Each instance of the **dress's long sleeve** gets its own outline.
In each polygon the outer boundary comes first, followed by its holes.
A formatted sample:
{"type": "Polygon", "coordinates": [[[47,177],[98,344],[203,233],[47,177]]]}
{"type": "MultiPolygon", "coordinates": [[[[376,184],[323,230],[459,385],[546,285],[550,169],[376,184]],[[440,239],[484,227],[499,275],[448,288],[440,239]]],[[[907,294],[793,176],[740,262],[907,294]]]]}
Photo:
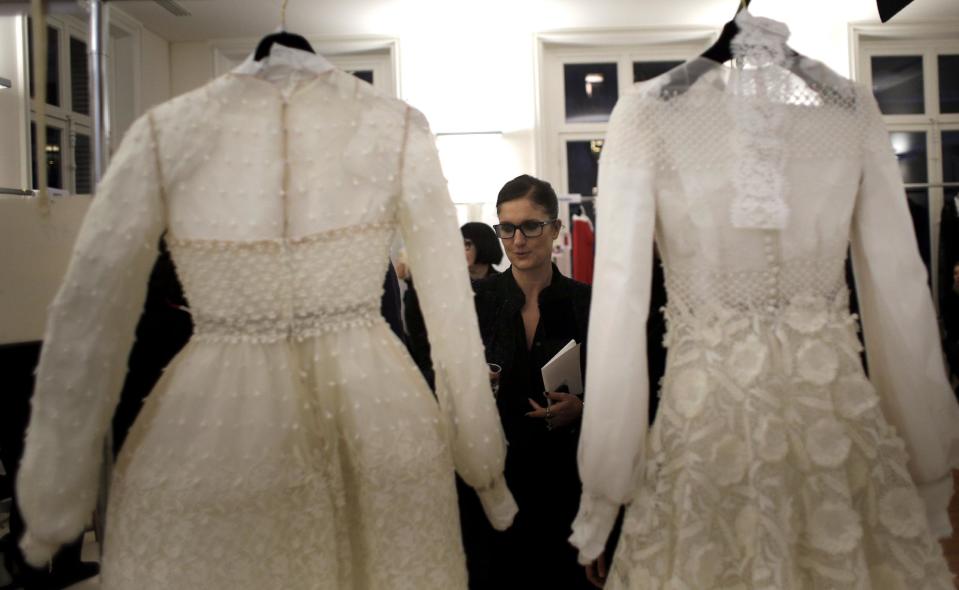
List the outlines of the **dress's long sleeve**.
{"type": "Polygon", "coordinates": [[[97,497],[103,440],[121,389],[136,325],[144,302],[148,276],[155,258],[165,216],[160,191],[152,127],[146,115],[132,124],[97,191],[83,222],[63,284],[49,310],[24,452],[17,483],[18,499],[28,530],[21,542],[27,560],[36,567],[48,561],[60,545],[77,537],[88,521],[97,497]]]}
{"type": "Polygon", "coordinates": [[[473,295],[462,249],[462,238],[457,226],[457,217],[442,174],[434,139],[422,114],[410,108],[407,114],[406,139],[404,148],[399,219],[429,338],[438,400],[449,429],[449,438],[457,471],[468,484],[476,489],[490,522],[498,529],[505,529],[511,524],[517,508],[503,476],[506,449],[504,436],[492,393],[473,301],[473,295]]]}
{"type": "Polygon", "coordinates": [[[585,389],[588,395],[578,453],[579,470],[583,485],[583,495],[570,540],[580,551],[580,562],[589,563],[602,552],[620,506],[629,500],[641,477],[647,430],[649,393],[645,334],[650,298],[656,211],[653,186],[652,161],[644,156],[642,147],[635,139],[650,130],[641,129],[642,97],[627,94],[617,104],[612,115],[600,163],[597,222],[598,235],[588,342],[588,373],[585,389]]]}
{"type": "Polygon", "coordinates": [[[952,492],[952,469],[959,466],[959,407],[946,377],[936,317],[927,280],[927,271],[919,256],[898,164],[889,144],[889,138],[872,94],[865,92],[860,94],[868,131],[865,137],[862,174],[852,227],[852,254],[870,377],[878,392],[884,414],[906,443],[912,476],[926,502],[932,529],[938,536],[948,536],[951,529],[947,509],[952,492]]]}

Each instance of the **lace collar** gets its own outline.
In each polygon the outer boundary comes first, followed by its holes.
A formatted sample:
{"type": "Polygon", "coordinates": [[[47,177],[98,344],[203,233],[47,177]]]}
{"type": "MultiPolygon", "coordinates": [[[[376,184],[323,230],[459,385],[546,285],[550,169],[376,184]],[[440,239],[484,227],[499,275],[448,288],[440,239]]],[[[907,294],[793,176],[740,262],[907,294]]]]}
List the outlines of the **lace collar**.
{"type": "Polygon", "coordinates": [[[784,64],[787,54],[787,42],[790,35],[790,30],[786,24],[767,18],[754,16],[747,10],[743,10],[735,18],[739,31],[731,42],[731,48],[734,58],[745,60],[749,65],[761,66],[773,64],[784,64]]]}

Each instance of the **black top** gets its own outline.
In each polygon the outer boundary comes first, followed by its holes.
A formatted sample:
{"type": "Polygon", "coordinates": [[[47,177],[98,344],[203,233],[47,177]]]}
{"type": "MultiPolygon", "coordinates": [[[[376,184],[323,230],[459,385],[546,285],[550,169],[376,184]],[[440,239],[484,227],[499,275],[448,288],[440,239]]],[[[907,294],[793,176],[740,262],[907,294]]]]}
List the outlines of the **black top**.
{"type": "Polygon", "coordinates": [[[516,582],[517,568],[532,576],[538,587],[587,588],[582,567],[576,563],[576,551],[567,541],[578,506],[581,489],[576,463],[579,423],[550,431],[542,418],[530,418],[525,415],[532,410],[528,397],[545,406],[541,368],[572,339],[581,344],[581,360],[585,375],[586,342],[591,286],[564,277],[554,265],[551,284],[539,294],[540,318],[531,347],[527,347],[525,329],[521,314],[526,299],[510,270],[474,284],[478,319],[488,361],[502,366],[497,403],[508,445],[505,474],[520,510],[511,529],[493,541],[493,569],[513,571],[511,581],[516,582]],[[509,563],[518,560],[514,567],[509,563]]]}
{"type": "Polygon", "coordinates": [[[525,327],[520,313],[525,303],[525,296],[509,270],[497,276],[475,283],[477,315],[488,362],[502,366],[498,404],[511,454],[518,455],[527,452],[526,444],[553,444],[556,438],[576,439],[575,432],[547,431],[543,420],[531,419],[524,415],[532,409],[526,398],[532,398],[544,406],[541,368],[572,339],[581,344],[581,360],[585,368],[587,330],[591,287],[566,277],[554,266],[551,284],[539,294],[540,317],[531,348],[527,349],[525,327]]]}

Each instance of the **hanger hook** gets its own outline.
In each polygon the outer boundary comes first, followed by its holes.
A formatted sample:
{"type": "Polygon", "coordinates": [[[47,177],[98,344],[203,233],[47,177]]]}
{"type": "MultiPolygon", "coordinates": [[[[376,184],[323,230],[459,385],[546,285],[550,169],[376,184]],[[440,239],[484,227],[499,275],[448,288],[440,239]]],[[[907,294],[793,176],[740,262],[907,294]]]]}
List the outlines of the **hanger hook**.
{"type": "Polygon", "coordinates": [[[749,8],[748,7],[750,2],[750,0],[740,0],[740,4],[737,13],[742,11],[749,8]]]}
{"type": "Polygon", "coordinates": [[[288,0],[282,0],[281,7],[281,30],[286,30],[286,12],[288,0]]]}

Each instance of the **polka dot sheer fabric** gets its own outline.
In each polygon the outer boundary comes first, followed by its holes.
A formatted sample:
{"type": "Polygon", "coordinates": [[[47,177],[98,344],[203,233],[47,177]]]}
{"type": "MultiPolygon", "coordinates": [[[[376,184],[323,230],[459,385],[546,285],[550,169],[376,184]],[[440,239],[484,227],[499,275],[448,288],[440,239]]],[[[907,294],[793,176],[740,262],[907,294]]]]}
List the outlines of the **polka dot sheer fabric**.
{"type": "Polygon", "coordinates": [[[22,543],[32,563],[41,564],[83,529],[94,505],[103,436],[116,402],[159,237],[165,233],[195,320],[195,334],[150,395],[120,454],[111,488],[102,579],[103,589],[161,589],[466,588],[453,470],[477,490],[493,526],[502,529],[511,523],[516,507],[502,477],[506,446],[490,389],[457,223],[427,122],[420,113],[329,66],[321,57],[277,46],[265,63],[251,63],[150,111],[129,129],[87,214],[64,284],[51,308],[18,488],[28,531],[22,543]],[[438,387],[435,399],[405,349],[378,313],[390,245],[397,233],[403,236],[431,338],[438,387]]]}
{"type": "Polygon", "coordinates": [[[614,109],[600,166],[597,259],[590,332],[586,408],[578,458],[584,493],[571,538],[585,564],[601,553],[619,507],[628,506],[607,589],[847,589],[952,588],[951,576],[935,538],[950,532],[946,509],[952,490],[951,469],[959,465],[959,409],[945,376],[934,309],[916,244],[898,166],[872,94],[786,47],[786,26],[742,12],[731,66],[698,58],[626,92],[614,109]],[[668,295],[667,366],[656,423],[647,431],[645,327],[654,241],[664,265],[668,295]],[[852,254],[869,370],[863,371],[857,318],[850,314],[844,264],[848,250],[852,254]]]}

